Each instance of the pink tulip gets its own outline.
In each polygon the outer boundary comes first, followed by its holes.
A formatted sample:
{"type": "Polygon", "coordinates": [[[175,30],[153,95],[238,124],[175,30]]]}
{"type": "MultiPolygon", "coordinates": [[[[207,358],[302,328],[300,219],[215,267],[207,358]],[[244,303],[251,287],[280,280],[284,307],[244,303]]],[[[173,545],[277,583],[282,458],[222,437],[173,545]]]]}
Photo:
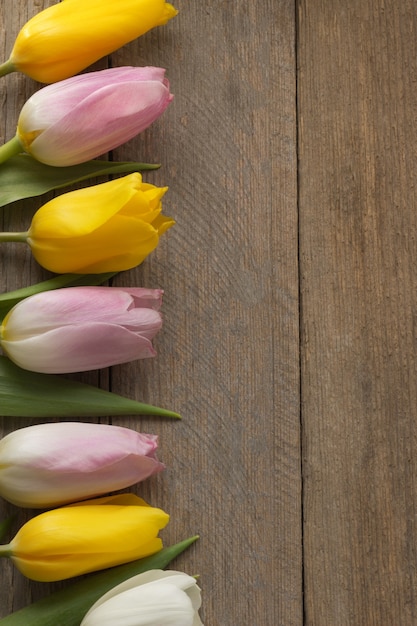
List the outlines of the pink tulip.
{"type": "Polygon", "coordinates": [[[0,495],[17,506],[36,508],[52,507],[89,498],[133,485],[164,469],[164,465],[157,460],[155,453],[157,446],[157,436],[141,434],[127,428],[103,424],[60,422],[32,426],[14,431],[0,441],[0,495]]]}
{"type": "Polygon", "coordinates": [[[159,310],[162,300],[162,291],[138,288],[93,287],[71,287],[39,293],[21,301],[9,311],[0,329],[0,344],[3,350],[12,361],[24,369],[46,373],[67,373],[96,369],[156,355],[151,341],[161,327],[162,319],[159,310]]]}
{"type": "Polygon", "coordinates": [[[105,153],[119,146],[144,130],[163,113],[173,98],[170,92],[168,80],[164,78],[165,70],[157,67],[118,67],[79,75],[42,88],[29,98],[23,107],[19,117],[16,137],[21,150],[22,148],[40,162],[55,166],[69,166],[87,161],[105,153]]]}

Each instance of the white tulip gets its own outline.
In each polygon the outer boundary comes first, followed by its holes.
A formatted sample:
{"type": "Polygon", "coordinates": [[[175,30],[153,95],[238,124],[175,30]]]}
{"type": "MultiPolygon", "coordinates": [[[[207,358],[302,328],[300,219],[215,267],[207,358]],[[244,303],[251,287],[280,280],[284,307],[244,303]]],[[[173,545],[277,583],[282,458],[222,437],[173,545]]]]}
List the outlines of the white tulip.
{"type": "Polygon", "coordinates": [[[101,597],[90,609],[82,621],[81,626],[147,626],[203,626],[198,613],[201,603],[201,593],[194,577],[175,571],[150,570],[129,579],[112,589],[101,597]]]}

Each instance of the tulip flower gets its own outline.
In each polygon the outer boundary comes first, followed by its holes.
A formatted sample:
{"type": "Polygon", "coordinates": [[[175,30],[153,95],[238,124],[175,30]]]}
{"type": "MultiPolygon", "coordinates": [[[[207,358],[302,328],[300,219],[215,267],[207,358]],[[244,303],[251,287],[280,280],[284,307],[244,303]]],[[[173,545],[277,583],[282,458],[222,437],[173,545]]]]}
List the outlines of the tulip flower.
{"type": "Polygon", "coordinates": [[[176,558],[192,545],[199,537],[194,536],[164,548],[150,556],[143,558],[83,577],[24,607],[1,619],[0,626],[58,626],[80,626],[81,621],[93,604],[105,593],[127,579],[144,572],[155,569],[162,569],[168,566],[171,561],[176,558]]]}
{"type": "Polygon", "coordinates": [[[134,494],[121,494],[114,496],[91,500],[51,510],[36,516],[23,525],[9,544],[0,546],[0,556],[9,557],[21,573],[30,579],[45,582],[57,581],[125,563],[156,553],[162,548],[162,540],[157,536],[159,531],[165,527],[170,517],[160,509],[152,507],[134,494]]]}
{"type": "Polygon", "coordinates": [[[69,166],[85,162],[116,148],[146,129],[163,113],[173,98],[170,92],[168,79],[164,78],[165,70],[157,67],[116,67],[76,76],[38,90],[26,101],[19,115],[16,136],[0,148],[0,163],[23,150],[42,163],[53,166],[69,166]]]}
{"type": "Polygon", "coordinates": [[[0,233],[0,242],[14,241],[27,243],[38,263],[52,272],[60,274],[68,273],[81,274],[116,272],[130,269],[141,263],[158,245],[160,236],[175,223],[172,219],[161,214],[162,208],[161,198],[168,188],[160,188],[144,183],[139,172],[91,187],[76,190],[60,195],[48,202],[35,213],[28,231],[20,233],[0,233]]]}
{"type": "Polygon", "coordinates": [[[159,626],[163,624],[167,626],[202,626],[202,622],[198,614],[201,603],[201,593],[194,578],[182,572],[174,571],[150,570],[129,579],[118,585],[102,596],[89,610],[82,621],[81,626],[137,626],[159,626]]]}
{"type": "Polygon", "coordinates": [[[101,368],[155,355],[151,340],[163,324],[159,310],[163,291],[138,288],[99,287],[70,287],[37,294],[23,300],[13,307],[6,316],[0,329],[0,346],[8,357],[21,368],[42,373],[70,373],[101,368]]]}
{"type": "Polygon", "coordinates": [[[27,22],[18,35],[8,61],[0,66],[0,76],[15,71],[20,71],[40,82],[51,83],[73,76],[91,64],[137,38],[153,28],[166,23],[177,14],[176,8],[163,0],[89,0],[64,0],[38,13],[27,22]]]}
{"type": "Polygon", "coordinates": [[[78,501],[128,487],[162,470],[165,466],[156,459],[157,437],[153,435],[141,434],[127,428],[104,424],[73,422],[57,422],[31,426],[14,431],[0,440],[0,495],[17,506],[36,508],[47,508],[78,501]]]}

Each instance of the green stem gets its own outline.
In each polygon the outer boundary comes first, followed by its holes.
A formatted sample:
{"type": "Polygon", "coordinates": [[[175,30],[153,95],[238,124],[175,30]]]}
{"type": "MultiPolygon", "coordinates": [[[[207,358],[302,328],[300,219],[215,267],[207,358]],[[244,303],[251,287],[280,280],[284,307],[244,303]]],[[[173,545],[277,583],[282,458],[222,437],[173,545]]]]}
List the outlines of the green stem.
{"type": "Polygon", "coordinates": [[[21,242],[26,243],[29,235],[28,231],[24,232],[16,232],[12,233],[6,232],[0,232],[0,243],[5,242],[21,242]]]}
{"type": "Polygon", "coordinates": [[[6,544],[4,545],[0,545],[0,557],[10,557],[13,553],[10,546],[12,544],[6,544]]]}
{"type": "Polygon", "coordinates": [[[24,152],[23,146],[16,135],[15,137],[10,140],[0,147],[0,164],[6,162],[10,158],[20,153],[24,152]]]}
{"type": "Polygon", "coordinates": [[[16,69],[13,63],[9,60],[0,65],[0,77],[16,71],[16,69]]]}

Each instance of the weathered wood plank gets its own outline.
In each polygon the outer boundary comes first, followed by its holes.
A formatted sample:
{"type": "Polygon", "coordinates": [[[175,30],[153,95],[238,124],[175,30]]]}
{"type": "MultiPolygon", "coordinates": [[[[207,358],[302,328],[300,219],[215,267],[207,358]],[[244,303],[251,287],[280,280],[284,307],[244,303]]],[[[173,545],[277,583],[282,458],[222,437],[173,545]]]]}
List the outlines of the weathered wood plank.
{"type": "Polygon", "coordinates": [[[417,101],[415,89],[417,6],[410,0],[401,3],[355,0],[350,3],[301,0],[299,8],[300,244],[302,287],[302,371],[304,447],[305,580],[306,625],[336,625],[340,626],[398,624],[413,626],[416,622],[416,573],[415,560],[416,524],[416,355],[415,332],[417,265],[415,240],[416,224],[415,124],[417,101]]]}
{"type": "Polygon", "coordinates": [[[124,393],[137,388],[149,400],[159,398],[182,413],[183,423],[143,424],[160,433],[162,454],[169,468],[147,488],[148,497],[172,511],[172,521],[166,535],[172,539],[199,531],[202,539],[182,562],[191,571],[199,571],[205,592],[204,622],[213,626],[301,624],[300,484],[299,469],[298,322],[296,180],[294,106],[294,13],[292,3],[204,3],[204,7],[178,2],[180,13],[170,28],[154,33],[112,57],[113,64],[126,64],[133,59],[166,67],[176,99],[161,121],[141,138],[116,151],[120,158],[155,158],[163,164],[160,171],[145,178],[170,187],[164,209],[178,221],[143,268],[117,279],[117,284],[133,282],[165,288],[165,327],[158,341],[159,356],[155,361],[113,369],[113,389],[124,393]]]}
{"type": "MultiPolygon", "coordinates": [[[[166,67],[176,99],[160,121],[138,138],[114,152],[114,159],[139,159],[162,162],[161,171],[147,175],[145,180],[170,187],[165,203],[165,212],[174,216],[178,224],[162,239],[159,249],[138,269],[119,275],[113,284],[161,287],[165,290],[164,327],[156,342],[158,358],[111,369],[112,390],[181,411],[182,423],[159,420],[113,419],[114,423],[158,433],[166,472],[136,489],[139,494],[170,512],[173,518],[163,537],[169,542],[200,532],[201,539],[177,564],[192,574],[199,573],[204,593],[203,621],[209,625],[298,626],[302,625],[301,552],[301,484],[300,469],[296,161],[295,58],[294,2],[205,2],[203,6],[178,0],[179,16],[164,28],[155,30],[111,56],[111,65],[159,65],[166,67]]],[[[5,563],[1,563],[0,616],[46,593],[51,586],[29,583],[5,563]]],[[[24,252],[17,275],[15,253],[9,250],[2,288],[39,278],[40,271],[24,252]]],[[[0,6],[9,30],[21,19],[3,2],[0,6]]],[[[14,103],[7,97],[2,105],[12,112],[27,96],[21,94],[14,103]]],[[[24,218],[23,212],[6,217],[5,228],[24,218]]],[[[16,78],[8,77],[9,90],[16,78]]],[[[3,419],[5,431],[12,427],[3,419]]],[[[12,508],[4,504],[1,513],[12,508]]]]}

